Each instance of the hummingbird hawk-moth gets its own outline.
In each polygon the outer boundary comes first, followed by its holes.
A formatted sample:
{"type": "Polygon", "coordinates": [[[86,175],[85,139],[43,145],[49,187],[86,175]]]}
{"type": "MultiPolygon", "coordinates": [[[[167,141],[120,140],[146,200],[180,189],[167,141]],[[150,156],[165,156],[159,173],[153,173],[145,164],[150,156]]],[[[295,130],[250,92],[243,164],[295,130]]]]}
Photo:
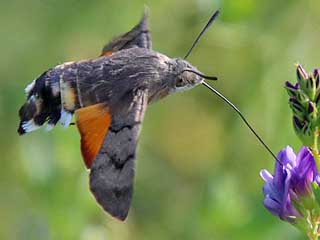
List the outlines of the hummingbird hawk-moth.
{"type": "Polygon", "coordinates": [[[85,165],[90,171],[90,189],[98,202],[109,214],[123,221],[127,216],[132,198],[135,169],[136,148],[143,118],[148,105],[173,93],[190,89],[202,83],[205,77],[193,66],[185,60],[178,58],[172,58],[151,49],[151,40],[147,22],[148,18],[146,12],[139,23],[130,31],[114,39],[103,48],[102,52],[98,58],[65,63],[54,67],[46,71],[26,87],[27,100],[19,111],[20,121],[18,132],[21,135],[37,129],[46,123],[46,127],[49,131],[59,122],[66,127],[70,125],[73,114],[81,137],[81,152],[85,165]]]}
{"type": "Polygon", "coordinates": [[[148,105],[174,93],[191,89],[201,84],[208,88],[233,108],[240,116],[244,122],[273,157],[277,160],[277,158],[254,130],[238,109],[218,91],[207,84],[204,80],[216,80],[216,77],[206,76],[185,60],[201,37],[208,29],[220,12],[216,11],[196,39],[184,58],[172,58],[151,49],[151,40],[147,22],[148,18],[145,12],[140,22],[128,32],[114,39],[104,47],[99,57],[92,59],[65,63],[47,70],[26,87],[27,100],[19,111],[20,120],[18,131],[20,135],[33,131],[46,124],[46,129],[51,130],[59,121],[65,128],[71,124],[72,116],[75,115],[75,121],[81,137],[81,152],[85,165],[90,171],[90,189],[99,204],[111,215],[121,220],[125,220],[130,207],[133,191],[135,168],[136,148],[144,114],[148,105]]]}

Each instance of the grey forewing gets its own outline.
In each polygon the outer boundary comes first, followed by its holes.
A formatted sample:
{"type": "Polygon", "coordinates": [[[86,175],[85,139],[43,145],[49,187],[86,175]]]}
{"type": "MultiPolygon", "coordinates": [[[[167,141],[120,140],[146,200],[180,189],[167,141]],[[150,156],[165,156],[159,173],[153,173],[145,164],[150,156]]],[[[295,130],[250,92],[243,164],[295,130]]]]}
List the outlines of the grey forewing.
{"type": "Polygon", "coordinates": [[[135,166],[134,162],[136,154],[136,148],[140,131],[141,124],[147,105],[148,98],[146,90],[136,89],[132,94],[132,102],[124,109],[123,109],[112,116],[112,123],[106,136],[103,145],[93,163],[90,174],[90,188],[98,203],[108,212],[113,216],[123,220],[126,218],[130,207],[132,197],[133,189],[135,166]]]}
{"type": "Polygon", "coordinates": [[[109,43],[105,45],[102,51],[103,52],[115,52],[120,50],[125,49],[136,47],[151,49],[151,39],[150,34],[148,28],[148,16],[146,10],[144,14],[140,21],[133,29],[126,33],[121,35],[118,37],[114,39],[109,43]]]}

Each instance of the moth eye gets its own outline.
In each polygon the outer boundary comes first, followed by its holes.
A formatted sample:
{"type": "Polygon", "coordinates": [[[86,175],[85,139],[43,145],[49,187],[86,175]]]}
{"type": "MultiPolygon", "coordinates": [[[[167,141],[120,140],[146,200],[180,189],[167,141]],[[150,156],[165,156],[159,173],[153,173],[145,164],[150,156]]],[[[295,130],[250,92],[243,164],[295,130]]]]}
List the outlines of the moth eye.
{"type": "Polygon", "coordinates": [[[180,87],[184,86],[184,82],[182,78],[180,77],[178,77],[176,83],[176,87],[180,87]]]}

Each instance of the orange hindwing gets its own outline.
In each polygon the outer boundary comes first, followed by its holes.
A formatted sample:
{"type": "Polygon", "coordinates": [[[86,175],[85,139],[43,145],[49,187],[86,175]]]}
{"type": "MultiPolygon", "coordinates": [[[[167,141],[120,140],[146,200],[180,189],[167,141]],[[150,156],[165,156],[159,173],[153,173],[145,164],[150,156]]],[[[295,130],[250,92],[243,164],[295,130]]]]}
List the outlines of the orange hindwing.
{"type": "Polygon", "coordinates": [[[110,56],[114,53],[111,51],[105,51],[107,52],[102,52],[100,56],[110,56]]]}
{"type": "Polygon", "coordinates": [[[109,127],[111,123],[111,115],[107,107],[103,104],[97,104],[79,109],[75,111],[76,122],[77,126],[81,136],[81,150],[84,161],[87,168],[90,169],[92,164],[102,145],[105,137],[107,133],[109,127]]]}

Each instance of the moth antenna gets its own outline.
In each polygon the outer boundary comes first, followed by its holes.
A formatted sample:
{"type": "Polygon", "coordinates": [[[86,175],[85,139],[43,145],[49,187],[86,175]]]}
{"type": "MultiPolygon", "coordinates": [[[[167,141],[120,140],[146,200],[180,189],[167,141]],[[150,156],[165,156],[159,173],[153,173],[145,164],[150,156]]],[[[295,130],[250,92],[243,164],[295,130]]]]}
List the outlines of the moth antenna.
{"type": "Polygon", "coordinates": [[[197,44],[201,38],[207,31],[217,17],[219,16],[220,12],[219,10],[215,11],[214,13],[211,17],[206,25],[202,30],[193,43],[191,47],[188,51],[184,58],[185,60],[189,56],[193,49],[197,44]]]}
{"type": "Polygon", "coordinates": [[[280,165],[283,165],[276,156],[271,150],[268,146],[262,139],[259,135],[253,128],[246,119],[238,108],[222,94],[211,86],[205,82],[203,82],[201,83],[205,86],[219,97],[225,102],[232,108],[236,111],[246,125],[250,130],[256,137],[259,141],[272,156],[280,165]]]}

